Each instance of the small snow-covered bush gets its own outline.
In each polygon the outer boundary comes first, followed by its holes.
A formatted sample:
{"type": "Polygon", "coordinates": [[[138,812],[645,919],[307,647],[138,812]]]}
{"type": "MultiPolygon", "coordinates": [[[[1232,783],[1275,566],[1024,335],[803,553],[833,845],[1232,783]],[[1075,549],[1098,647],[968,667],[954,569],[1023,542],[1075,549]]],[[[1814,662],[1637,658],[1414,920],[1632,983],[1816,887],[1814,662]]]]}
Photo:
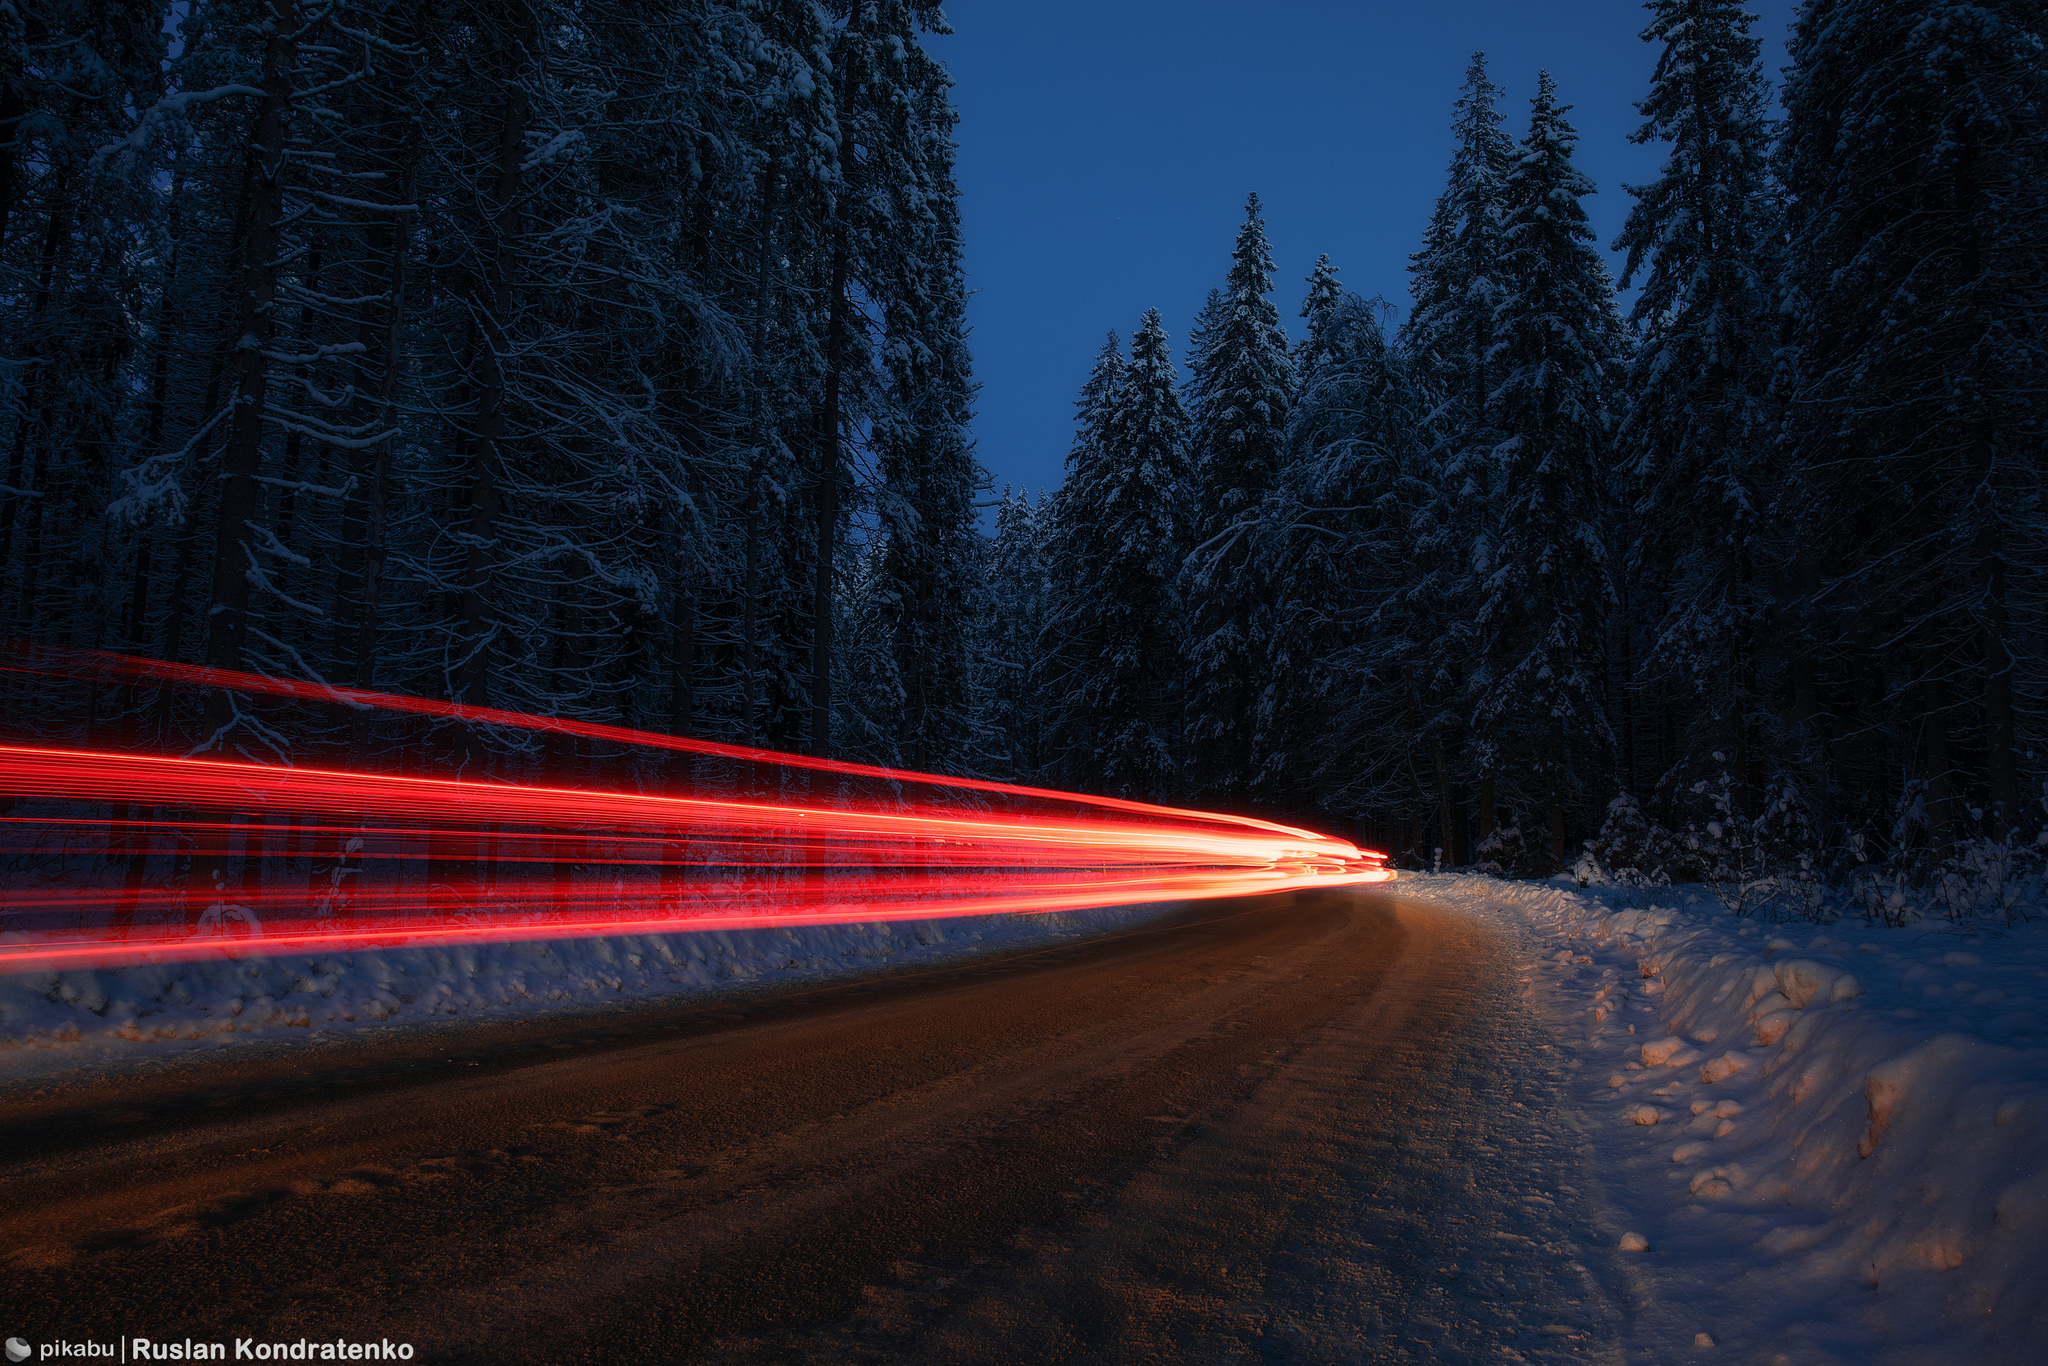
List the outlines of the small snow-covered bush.
{"type": "Polygon", "coordinates": [[[1477,872],[1518,877],[1532,872],[1534,868],[1530,850],[1517,821],[1497,827],[1475,850],[1477,872]]]}
{"type": "Polygon", "coordinates": [[[1971,840],[1931,867],[1909,856],[1857,869],[1850,877],[1849,899],[1867,923],[1899,926],[1934,917],[1955,925],[2010,924],[2042,917],[2048,910],[2048,876],[2042,844],[1986,839],[1971,840]]]}
{"type": "Polygon", "coordinates": [[[1611,882],[1621,886],[1642,887],[1668,885],[1671,880],[1669,868],[1679,860],[1679,849],[1671,833],[1645,815],[1635,797],[1625,792],[1611,800],[1599,836],[1585,843],[1585,852],[1575,873],[1580,884],[1611,882]]]}

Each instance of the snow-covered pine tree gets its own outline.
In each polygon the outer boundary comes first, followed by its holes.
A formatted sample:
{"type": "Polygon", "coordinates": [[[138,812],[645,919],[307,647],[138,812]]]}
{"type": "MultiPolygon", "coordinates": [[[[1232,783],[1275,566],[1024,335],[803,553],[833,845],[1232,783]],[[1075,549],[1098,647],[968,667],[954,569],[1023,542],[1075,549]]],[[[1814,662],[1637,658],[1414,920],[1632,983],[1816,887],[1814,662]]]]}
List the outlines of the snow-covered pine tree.
{"type": "Polygon", "coordinates": [[[1199,377],[1209,369],[1208,359],[1223,335],[1224,326],[1230,315],[1230,306],[1223,289],[1211,287],[1190,326],[1187,350],[1187,369],[1193,378],[1182,397],[1192,420],[1199,428],[1201,418],[1201,386],[1199,377]]]}
{"type": "Polygon", "coordinates": [[[1306,334],[1294,350],[1294,369],[1303,392],[1310,386],[1310,374],[1329,357],[1333,337],[1330,325],[1336,305],[1347,296],[1338,278],[1339,272],[1327,254],[1320,254],[1307,278],[1308,290],[1298,316],[1305,320],[1306,334]]]}
{"type": "MultiPolygon", "coordinates": [[[[1932,845],[1938,853],[1976,823],[1996,838],[2032,822],[2019,800],[2019,755],[2040,745],[2021,731],[2024,690],[2040,691],[2043,661],[2018,645],[2015,584],[2040,578],[2043,409],[2039,386],[2048,344],[2048,78],[2042,8],[2031,1],[1816,0],[1801,10],[1791,46],[1779,171],[1787,191],[1788,289],[1797,318],[1787,427],[1812,628],[1835,659],[1821,687],[1829,710],[1849,706],[1846,675],[1875,641],[1884,657],[1859,661],[1865,676],[1880,668],[1918,731],[1932,845]]],[[[1872,789],[1889,785],[1889,774],[1852,775],[1872,789]]]]}
{"type": "Polygon", "coordinates": [[[1443,399],[1431,418],[1431,429],[1446,469],[1456,476],[1456,462],[1476,449],[1482,438],[1494,376],[1491,358],[1495,311],[1501,300],[1502,218],[1506,178],[1514,159],[1514,146],[1494,102],[1504,92],[1489,79],[1484,52],[1474,53],[1455,111],[1452,127],[1455,143],[1446,185],[1435,206],[1422,249],[1410,259],[1414,307],[1399,334],[1400,347],[1428,370],[1443,399]]]}
{"type": "Polygon", "coordinates": [[[1492,453],[1489,480],[1492,559],[1481,568],[1483,598],[1477,618],[1484,664],[1475,686],[1474,724],[1493,750],[1493,764],[1512,760],[1540,786],[1549,807],[1551,857],[1561,865],[1565,858],[1565,808],[1571,786],[1601,781],[1612,738],[1602,695],[1602,617],[1614,598],[1606,546],[1607,491],[1612,470],[1610,401],[1622,360],[1621,328],[1608,275],[1597,253],[1581,199],[1595,188],[1570,160],[1577,139],[1546,71],[1532,104],[1531,126],[1505,183],[1500,284],[1490,361],[1498,380],[1490,398],[1491,422],[1504,436],[1492,453]]]}
{"type": "Polygon", "coordinates": [[[1264,499],[1279,468],[1295,379],[1290,349],[1271,298],[1273,265],[1264,233],[1260,201],[1255,193],[1248,198],[1221,304],[1191,364],[1196,419],[1190,466],[1195,509],[1189,549],[1179,580],[1186,622],[1185,744],[1190,766],[1187,785],[1205,800],[1234,805],[1246,800],[1255,771],[1253,743],[1267,591],[1259,579],[1253,539],[1264,499]]]}
{"type": "Polygon", "coordinates": [[[905,48],[906,99],[880,101],[892,113],[888,134],[904,148],[905,172],[892,178],[892,210],[876,234],[896,247],[897,272],[886,280],[882,364],[887,376],[872,425],[882,482],[876,494],[883,547],[880,600],[889,612],[894,666],[894,728],[905,763],[922,771],[946,770],[965,760],[970,734],[970,582],[980,571],[973,496],[985,481],[966,431],[973,388],[964,331],[965,297],[952,142],[955,116],[946,96],[951,84],[941,67],[913,46],[905,48]]]}
{"type": "MultiPolygon", "coordinates": [[[[1709,732],[1702,750],[1724,752],[1740,814],[1751,814],[1761,778],[1759,647],[1771,600],[1760,579],[1769,550],[1766,517],[1777,495],[1768,449],[1775,419],[1767,401],[1777,347],[1778,204],[1769,173],[1768,93],[1749,16],[1735,0],[1655,0],[1644,40],[1664,44],[1633,142],[1668,142],[1671,152],[1656,182],[1628,188],[1637,201],[1615,245],[1628,253],[1621,285],[1643,280],[1629,319],[1636,339],[1617,444],[1637,498],[1625,552],[1629,592],[1663,604],[1640,669],[1675,676],[1707,703],[1709,732]]],[[[1623,789],[1636,789],[1635,765],[1624,763],[1623,789]]],[[[1622,740],[1632,754],[1633,726],[1622,740]]]]}
{"type": "Polygon", "coordinates": [[[753,744],[787,733],[787,718],[802,704],[815,598],[815,524],[803,492],[815,479],[829,309],[819,306],[830,279],[835,197],[841,193],[842,134],[831,50],[837,32],[822,9],[806,0],[777,0],[758,9],[718,49],[750,73],[730,105],[707,108],[705,144],[726,129],[741,146],[732,173],[722,177],[695,147],[685,162],[704,182],[685,236],[701,288],[746,322],[747,356],[735,378],[706,372],[696,394],[705,411],[689,476],[702,491],[713,543],[706,561],[678,581],[671,651],[688,652],[689,704],[696,732],[753,744]]]}
{"type": "Polygon", "coordinates": [[[1408,674],[1418,647],[1405,608],[1415,568],[1413,517],[1430,502],[1424,449],[1418,438],[1421,404],[1402,356],[1387,345],[1376,302],[1344,293],[1325,257],[1310,278],[1300,392],[1292,410],[1286,459],[1270,499],[1259,546],[1274,602],[1273,629],[1263,636],[1265,685],[1259,709],[1259,769],[1253,790],[1263,804],[1335,821],[1406,802],[1410,757],[1419,731],[1408,674]]]}
{"type": "Polygon", "coordinates": [[[1173,491],[1184,467],[1189,426],[1159,313],[1149,309],[1132,341],[1130,360],[1120,371],[1100,363],[1090,385],[1108,398],[1093,437],[1077,444],[1075,453],[1090,455],[1092,468],[1071,476],[1062,501],[1062,536],[1058,553],[1064,598],[1053,626],[1067,665],[1066,724],[1074,740],[1075,777],[1085,789],[1154,800],[1168,796],[1177,773],[1174,698],[1178,658],[1173,597],[1173,491]]]}
{"type": "Polygon", "coordinates": [[[998,509],[995,535],[987,546],[985,613],[979,628],[976,667],[983,707],[980,717],[984,765],[991,773],[1017,781],[1041,782],[1045,760],[1046,710],[1040,697],[1028,684],[1050,605],[1045,525],[1051,518],[1043,496],[1035,507],[1025,492],[1006,487],[998,509]]]}
{"type": "Polygon", "coordinates": [[[1076,435],[1066,460],[1066,477],[1051,510],[1042,509],[1049,602],[1046,617],[1031,663],[1030,691],[1043,701],[1048,719],[1046,736],[1048,772],[1059,785],[1076,786],[1083,781],[1099,742],[1093,719],[1082,706],[1082,692],[1097,661],[1097,644],[1086,615],[1088,586],[1095,576],[1086,509],[1098,506],[1111,475],[1110,422],[1120,403],[1128,369],[1119,335],[1109,332],[1076,401],[1076,435]]]}
{"type": "Polygon", "coordinates": [[[18,636],[46,636],[92,645],[115,643],[108,631],[121,617],[116,575],[127,548],[100,515],[121,467],[132,397],[117,380],[139,340],[131,321],[147,302],[132,262],[135,242],[151,233],[162,203],[145,167],[129,162],[109,168],[99,152],[131,131],[133,109],[153,103],[165,49],[164,4],[137,4],[114,8],[63,0],[8,9],[0,24],[0,118],[7,122],[0,160],[0,440],[0,616],[18,636]]]}
{"type": "MultiPolygon", "coordinates": [[[[1498,376],[1493,355],[1495,312],[1502,298],[1502,194],[1515,151],[1495,102],[1503,92],[1489,78],[1484,52],[1472,57],[1452,120],[1454,147],[1444,190],[1436,202],[1421,250],[1410,257],[1412,311],[1398,334],[1398,346],[1411,360],[1412,381],[1432,398],[1422,427],[1434,466],[1425,483],[1434,491],[1432,507],[1417,519],[1418,584],[1414,601],[1427,601],[1436,629],[1417,642],[1426,652],[1433,691],[1455,693],[1480,666],[1474,655],[1473,621],[1480,603],[1476,566],[1490,562],[1490,454],[1499,441],[1488,402],[1498,376]]],[[[1445,726],[1428,744],[1431,771],[1447,767],[1477,778],[1480,841],[1494,832],[1494,774],[1482,741],[1458,751],[1454,727],[1445,726]]],[[[1438,840],[1449,840],[1445,857],[1456,858],[1447,774],[1438,774],[1438,840]]]]}

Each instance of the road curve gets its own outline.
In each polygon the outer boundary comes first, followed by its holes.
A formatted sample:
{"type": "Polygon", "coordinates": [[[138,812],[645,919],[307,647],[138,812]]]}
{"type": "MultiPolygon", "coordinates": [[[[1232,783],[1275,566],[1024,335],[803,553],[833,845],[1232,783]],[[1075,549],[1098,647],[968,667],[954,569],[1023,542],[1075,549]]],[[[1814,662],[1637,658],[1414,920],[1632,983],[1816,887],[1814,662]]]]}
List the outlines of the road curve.
{"type": "Polygon", "coordinates": [[[727,1007],[656,1008],[581,1020],[489,1025],[63,1089],[11,1088],[0,1100],[0,1244],[9,1334],[38,1339],[393,1339],[435,1362],[1187,1360],[1259,1286],[1297,1208],[1356,1164],[1361,1113],[1386,1130],[1468,1012],[1482,933],[1465,920],[1379,894],[1331,892],[1209,904],[1116,936],[727,1007]]]}

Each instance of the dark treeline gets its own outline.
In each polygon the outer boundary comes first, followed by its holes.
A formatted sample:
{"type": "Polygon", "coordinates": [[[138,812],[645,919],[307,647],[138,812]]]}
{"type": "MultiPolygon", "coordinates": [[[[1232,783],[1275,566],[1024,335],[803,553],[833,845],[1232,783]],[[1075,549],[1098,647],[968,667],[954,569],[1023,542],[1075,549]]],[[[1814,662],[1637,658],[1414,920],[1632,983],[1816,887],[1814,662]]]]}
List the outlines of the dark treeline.
{"type": "MultiPolygon", "coordinates": [[[[2048,334],[2048,79],[2038,5],[1814,0],[1802,9],[1778,116],[1743,11],[1724,0],[1656,0],[1646,35],[1662,52],[1638,138],[1669,149],[1617,242],[1629,317],[1587,222],[1568,111],[1546,77],[1518,137],[1479,58],[1456,103],[1450,179],[1420,239],[1408,317],[1346,291],[1326,258],[1309,278],[1300,345],[1282,331],[1257,199],[1178,363],[1157,313],[1105,346],[1086,384],[1065,487],[1037,504],[1006,495],[994,539],[979,537],[948,77],[919,42],[944,20],[912,0],[672,0],[657,4],[218,0],[194,3],[0,5],[0,624],[19,637],[901,765],[1274,813],[1361,835],[1411,863],[1568,867],[1587,838],[1604,863],[1702,875],[1790,859],[1939,864],[2034,839],[2044,778],[2043,380],[2048,334]]],[[[661,781],[593,748],[453,724],[378,725],[311,707],[285,732],[233,697],[49,686],[1,682],[10,730],[261,759],[308,751],[517,777],[566,763],[661,781]]]]}
{"type": "Polygon", "coordinates": [[[1729,0],[1655,0],[1646,34],[1662,51],[1636,139],[1669,149],[1661,177],[1631,191],[1620,284],[1640,289],[1626,319],[1581,203],[1594,187],[1572,164],[1576,137],[1547,75],[1517,139],[1479,56],[1456,103],[1450,177],[1411,264],[1414,309],[1390,337],[1383,304],[1345,293],[1326,257],[1308,280],[1305,341],[1291,347],[1280,331],[1258,199],[1251,200],[1228,275],[1195,323],[1182,387],[1155,313],[1124,349],[1113,334],[1089,376],[1065,487],[1036,506],[1008,500],[993,554],[989,651],[1015,680],[990,716],[1019,772],[1048,781],[1293,814],[1362,835],[1411,862],[1545,871],[1572,865],[1588,837],[1604,865],[1724,878],[1773,865],[1901,861],[1918,869],[2035,842],[2044,777],[2043,446],[2048,346],[2048,72],[2038,5],[1814,0],[1801,9],[1777,118],[1747,14],[1729,0]]]}
{"type": "MultiPolygon", "coordinates": [[[[4,327],[0,617],[18,638],[350,684],[742,743],[826,751],[847,680],[834,594],[861,531],[877,552],[866,572],[893,605],[862,725],[902,753],[936,757],[962,743],[975,487],[948,77],[919,41],[944,22],[925,0],[673,0],[648,4],[454,0],[43,0],[0,10],[0,327],[4,327]]],[[[11,724],[273,759],[279,747],[427,745],[338,721],[330,734],[270,735],[225,692],[205,702],[109,693],[81,718],[20,684],[7,697],[11,724]]],[[[565,756],[515,753],[528,739],[458,728],[440,737],[437,759],[513,774],[565,756]]]]}

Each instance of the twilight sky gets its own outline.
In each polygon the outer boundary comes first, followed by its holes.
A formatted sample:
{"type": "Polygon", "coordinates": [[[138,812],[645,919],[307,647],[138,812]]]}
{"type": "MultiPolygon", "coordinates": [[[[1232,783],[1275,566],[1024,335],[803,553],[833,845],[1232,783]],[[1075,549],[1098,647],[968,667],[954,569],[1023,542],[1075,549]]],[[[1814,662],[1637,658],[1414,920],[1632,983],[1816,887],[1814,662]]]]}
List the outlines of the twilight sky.
{"type": "MultiPolygon", "coordinates": [[[[1073,429],[1073,401],[1108,328],[1127,341],[1146,307],[1159,307],[1177,353],[1208,289],[1221,285],[1248,190],[1261,194],[1276,267],[1275,299],[1291,333],[1315,256],[1327,251],[1349,290],[1408,305],[1406,266],[1448,170],[1451,110],[1472,51],[1485,50],[1512,137],[1523,135],[1539,68],[1551,70],[1580,138],[1577,162],[1600,189],[1587,203],[1604,247],[1612,242],[1633,202],[1621,186],[1655,178],[1664,149],[1629,144],[1657,51],[1638,37],[1649,16],[1633,0],[955,0],[945,8],[956,34],[926,41],[955,77],[972,348],[980,394],[973,434],[996,485],[1058,486],[1073,429]]],[[[1767,72],[1778,71],[1794,0],[1754,2],[1767,72]]]]}

